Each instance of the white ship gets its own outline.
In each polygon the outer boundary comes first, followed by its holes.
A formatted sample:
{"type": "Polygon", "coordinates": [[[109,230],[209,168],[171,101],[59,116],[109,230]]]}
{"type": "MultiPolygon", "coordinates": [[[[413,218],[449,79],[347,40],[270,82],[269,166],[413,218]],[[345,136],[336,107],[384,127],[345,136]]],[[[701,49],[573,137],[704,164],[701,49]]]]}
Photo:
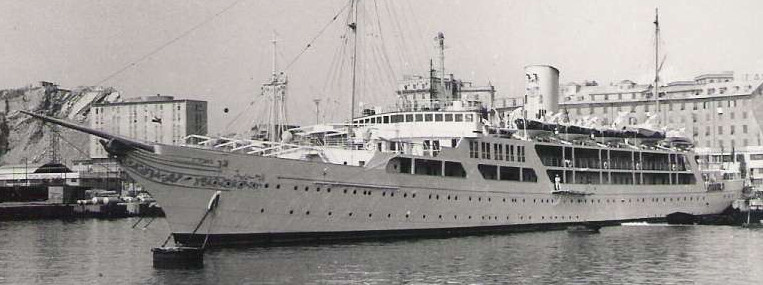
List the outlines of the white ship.
{"type": "Polygon", "coordinates": [[[558,70],[549,66],[530,66],[525,69],[528,76],[528,103],[521,117],[503,118],[483,109],[461,93],[467,90],[450,89],[444,72],[429,77],[430,104],[401,105],[400,109],[376,113],[368,112],[346,124],[305,127],[289,131],[290,139],[279,142],[193,136],[189,145],[179,146],[145,143],[25,111],[27,115],[103,138],[104,147],[133,179],[143,186],[161,204],[176,242],[185,245],[269,244],[396,237],[449,236],[563,228],[574,225],[602,225],[642,221],[662,221],[670,214],[683,213],[700,216],[720,213],[741,195],[742,180],[704,181],[692,152],[685,147],[652,140],[642,144],[629,141],[627,137],[575,136],[554,133],[535,136],[525,123],[522,129],[506,127],[516,120],[527,122],[527,115],[538,117],[558,111],[558,70]]]}
{"type": "MultiPolygon", "coordinates": [[[[640,145],[588,137],[566,142],[564,135],[523,137],[524,130],[517,130],[513,135],[496,131],[480,110],[444,108],[439,110],[399,111],[368,115],[354,119],[353,132],[366,135],[347,136],[346,128],[301,128],[294,143],[195,137],[196,145],[178,146],[143,143],[28,112],[35,117],[101,137],[108,152],[116,157],[126,172],[153,195],[162,206],[176,242],[187,245],[199,245],[206,239],[212,245],[247,243],[270,243],[409,236],[444,236],[562,228],[577,224],[616,224],[635,221],[658,221],[673,213],[707,215],[720,213],[741,195],[742,180],[704,182],[693,154],[685,148],[659,144],[640,145]],[[312,144],[300,143],[312,139],[312,144]]],[[[546,66],[527,67],[528,72],[554,74],[556,69],[546,66]]]]}

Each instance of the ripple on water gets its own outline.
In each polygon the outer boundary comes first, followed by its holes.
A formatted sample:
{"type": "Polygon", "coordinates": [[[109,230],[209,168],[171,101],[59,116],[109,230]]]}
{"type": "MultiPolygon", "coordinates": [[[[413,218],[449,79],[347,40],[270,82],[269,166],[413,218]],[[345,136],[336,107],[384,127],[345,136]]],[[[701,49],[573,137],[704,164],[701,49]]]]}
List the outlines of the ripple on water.
{"type": "Polygon", "coordinates": [[[543,283],[560,284],[600,283],[605,284],[753,284],[763,280],[760,266],[763,262],[763,231],[719,226],[668,227],[606,227],[597,235],[572,235],[561,231],[440,239],[427,239],[310,246],[243,248],[211,250],[205,255],[205,268],[190,270],[154,270],[151,265],[150,248],[159,245],[168,235],[166,221],[159,219],[146,230],[131,229],[134,219],[101,220],[0,222],[0,231],[0,282],[12,284],[34,283],[57,284],[151,283],[338,284],[383,284],[398,283],[421,284],[475,284],[498,283],[533,284],[543,283]]]}

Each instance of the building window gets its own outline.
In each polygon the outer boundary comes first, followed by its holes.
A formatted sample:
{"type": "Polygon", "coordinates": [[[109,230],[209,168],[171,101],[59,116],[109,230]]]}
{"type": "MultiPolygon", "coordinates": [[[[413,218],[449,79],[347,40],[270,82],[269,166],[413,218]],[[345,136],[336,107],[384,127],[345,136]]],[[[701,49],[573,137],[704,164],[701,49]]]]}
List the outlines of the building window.
{"type": "Polygon", "coordinates": [[[736,126],[732,125],[730,127],[730,135],[734,135],[735,133],[735,127],[736,126]]]}
{"type": "Polygon", "coordinates": [[[718,126],[718,135],[723,135],[723,126],[718,126]]]}
{"type": "MultiPolygon", "coordinates": [[[[742,130],[744,134],[747,134],[748,130],[747,125],[742,125],[742,130]]],[[[745,145],[747,145],[746,142],[745,145]]]]}

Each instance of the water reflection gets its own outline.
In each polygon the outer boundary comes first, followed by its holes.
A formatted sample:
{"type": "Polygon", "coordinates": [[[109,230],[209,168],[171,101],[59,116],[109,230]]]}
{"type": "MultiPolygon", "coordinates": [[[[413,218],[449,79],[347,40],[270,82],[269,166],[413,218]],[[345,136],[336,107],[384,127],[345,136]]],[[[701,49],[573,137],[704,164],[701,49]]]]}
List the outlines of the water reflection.
{"type": "Polygon", "coordinates": [[[763,247],[759,242],[763,236],[763,230],[751,230],[732,227],[693,226],[689,227],[652,226],[603,228],[600,234],[576,235],[560,231],[442,239],[430,239],[356,243],[314,246],[214,249],[206,254],[204,268],[189,270],[159,270],[152,268],[149,248],[160,245],[168,233],[165,220],[158,220],[146,230],[132,229],[133,220],[100,220],[0,222],[0,264],[5,270],[0,271],[0,282],[13,284],[26,283],[56,284],[71,283],[101,284],[116,281],[120,283],[244,283],[267,284],[302,283],[361,283],[374,284],[405,283],[440,284],[447,283],[517,283],[521,284],[618,283],[660,284],[673,283],[745,284],[758,283],[763,276],[758,268],[763,262],[763,247]]]}

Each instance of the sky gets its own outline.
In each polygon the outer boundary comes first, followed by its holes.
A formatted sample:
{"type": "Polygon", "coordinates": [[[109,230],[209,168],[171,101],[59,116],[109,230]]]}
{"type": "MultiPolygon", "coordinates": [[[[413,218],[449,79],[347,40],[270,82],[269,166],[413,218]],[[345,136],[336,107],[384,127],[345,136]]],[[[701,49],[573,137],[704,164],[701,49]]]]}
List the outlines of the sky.
{"type": "MultiPolygon", "coordinates": [[[[260,113],[261,98],[260,85],[269,79],[272,67],[273,37],[277,38],[277,65],[289,76],[288,117],[293,124],[315,123],[315,99],[321,99],[321,121],[342,121],[349,113],[349,95],[339,70],[334,63],[338,54],[347,56],[349,51],[343,48],[348,0],[224,0],[219,1],[105,0],[16,1],[0,0],[0,85],[0,89],[23,87],[41,80],[56,82],[64,88],[96,85],[116,87],[125,98],[158,94],[209,101],[210,133],[224,133],[246,124],[260,113]],[[345,86],[333,90],[331,84],[345,86]],[[308,42],[312,46],[303,52],[308,42]]],[[[446,72],[479,85],[490,83],[496,86],[499,97],[521,97],[524,89],[524,66],[535,64],[553,65],[561,71],[561,82],[595,80],[601,84],[629,79],[642,83],[650,82],[654,75],[654,26],[655,8],[659,9],[661,31],[660,56],[666,59],[660,76],[664,82],[690,80],[701,73],[726,71],[741,73],[763,72],[763,37],[758,36],[763,27],[763,1],[680,0],[676,1],[591,1],[425,0],[407,1],[359,0],[363,8],[359,16],[379,16],[360,25],[372,27],[362,33],[367,45],[376,44],[383,48],[366,47],[363,53],[372,59],[361,65],[369,70],[362,79],[388,83],[361,85],[368,98],[358,98],[356,102],[388,104],[394,101],[393,78],[401,78],[405,74],[426,74],[433,53],[432,39],[439,31],[445,34],[446,72]]]]}

